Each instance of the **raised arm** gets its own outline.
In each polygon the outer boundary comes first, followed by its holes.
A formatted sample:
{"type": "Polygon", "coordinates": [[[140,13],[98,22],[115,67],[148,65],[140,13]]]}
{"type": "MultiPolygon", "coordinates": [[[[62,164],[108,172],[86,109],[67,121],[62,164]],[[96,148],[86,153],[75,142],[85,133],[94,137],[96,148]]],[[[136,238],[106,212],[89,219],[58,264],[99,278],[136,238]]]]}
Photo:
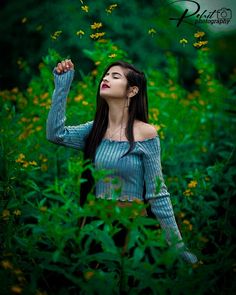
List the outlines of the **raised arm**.
{"type": "Polygon", "coordinates": [[[69,60],[65,60],[58,64],[56,68],[53,71],[55,88],[53,92],[52,99],[51,107],[48,116],[46,124],[46,134],[47,140],[56,144],[71,147],[79,150],[83,150],[85,142],[85,140],[92,128],[93,121],[86,122],[85,124],[81,124],[76,126],[65,126],[66,116],[65,117],[66,109],[66,102],[67,98],[74,75],[74,67],[73,63],[69,60]]]}
{"type": "Polygon", "coordinates": [[[175,219],[174,213],[172,205],[170,198],[170,194],[168,193],[166,185],[165,185],[162,173],[160,151],[160,141],[158,135],[154,140],[148,141],[148,145],[144,156],[144,176],[146,187],[146,198],[151,206],[151,210],[156,217],[160,224],[166,235],[166,239],[169,245],[172,243],[172,237],[180,242],[175,246],[184,250],[181,251],[181,255],[184,260],[190,263],[197,263],[197,257],[193,254],[189,252],[184,243],[182,237],[175,219]]]}

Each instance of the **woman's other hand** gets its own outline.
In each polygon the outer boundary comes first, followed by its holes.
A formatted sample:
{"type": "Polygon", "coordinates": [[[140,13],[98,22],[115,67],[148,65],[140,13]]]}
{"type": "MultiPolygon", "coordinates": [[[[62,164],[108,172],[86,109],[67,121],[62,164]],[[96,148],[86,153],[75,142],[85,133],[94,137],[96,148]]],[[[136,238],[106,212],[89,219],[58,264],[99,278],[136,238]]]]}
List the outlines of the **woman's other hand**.
{"type": "Polygon", "coordinates": [[[74,69],[74,65],[70,59],[65,59],[67,60],[64,60],[58,63],[55,69],[57,70],[55,71],[59,74],[66,72],[70,70],[73,70],[74,69]]]}

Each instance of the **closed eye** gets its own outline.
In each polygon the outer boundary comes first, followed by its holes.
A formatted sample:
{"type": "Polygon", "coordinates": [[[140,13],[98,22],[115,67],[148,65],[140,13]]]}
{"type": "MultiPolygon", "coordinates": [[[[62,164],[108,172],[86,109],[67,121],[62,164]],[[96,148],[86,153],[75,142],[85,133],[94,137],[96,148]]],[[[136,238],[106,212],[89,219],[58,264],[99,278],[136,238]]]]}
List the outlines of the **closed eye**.
{"type": "Polygon", "coordinates": [[[104,77],[106,77],[110,75],[111,73],[111,76],[115,79],[117,79],[122,78],[122,74],[117,72],[108,73],[110,72],[106,73],[104,77]]]}

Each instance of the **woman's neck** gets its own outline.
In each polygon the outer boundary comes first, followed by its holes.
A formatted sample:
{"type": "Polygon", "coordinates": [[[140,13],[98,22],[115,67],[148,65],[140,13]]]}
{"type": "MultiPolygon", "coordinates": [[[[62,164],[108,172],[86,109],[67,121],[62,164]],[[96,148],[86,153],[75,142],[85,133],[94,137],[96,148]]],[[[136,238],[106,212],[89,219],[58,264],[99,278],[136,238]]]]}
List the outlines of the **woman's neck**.
{"type": "Polygon", "coordinates": [[[126,127],[128,122],[128,108],[127,108],[122,105],[123,106],[115,105],[111,106],[109,106],[108,121],[108,128],[110,128],[112,130],[116,129],[120,127],[126,127]]]}

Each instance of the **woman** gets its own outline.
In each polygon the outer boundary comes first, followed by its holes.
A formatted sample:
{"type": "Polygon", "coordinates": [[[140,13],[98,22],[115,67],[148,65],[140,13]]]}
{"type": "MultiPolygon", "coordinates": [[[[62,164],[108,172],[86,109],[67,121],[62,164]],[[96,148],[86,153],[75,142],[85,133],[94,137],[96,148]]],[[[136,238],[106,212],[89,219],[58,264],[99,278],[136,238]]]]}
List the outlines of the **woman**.
{"type": "MultiPolygon", "coordinates": [[[[169,194],[163,179],[160,158],[160,144],[159,137],[154,126],[148,124],[148,112],[147,85],[145,75],[126,62],[118,61],[108,66],[99,84],[97,95],[97,107],[94,120],[77,126],[65,126],[65,119],[66,100],[74,74],[74,66],[71,60],[65,60],[57,64],[53,72],[54,76],[55,87],[52,98],[52,102],[47,121],[47,139],[54,143],[84,151],[84,159],[90,159],[97,169],[107,169],[112,172],[106,179],[96,182],[96,197],[103,199],[117,199],[120,206],[125,205],[135,200],[148,201],[152,212],[156,217],[166,234],[167,243],[171,244],[173,236],[179,240],[177,247],[182,249],[181,254],[184,260],[190,263],[197,263],[197,257],[186,249],[176,222],[169,194]],[[157,183],[159,179],[159,192],[157,192],[157,183]]],[[[85,202],[87,194],[91,188],[93,180],[87,169],[83,175],[89,180],[81,187],[81,206],[85,202]]]]}

